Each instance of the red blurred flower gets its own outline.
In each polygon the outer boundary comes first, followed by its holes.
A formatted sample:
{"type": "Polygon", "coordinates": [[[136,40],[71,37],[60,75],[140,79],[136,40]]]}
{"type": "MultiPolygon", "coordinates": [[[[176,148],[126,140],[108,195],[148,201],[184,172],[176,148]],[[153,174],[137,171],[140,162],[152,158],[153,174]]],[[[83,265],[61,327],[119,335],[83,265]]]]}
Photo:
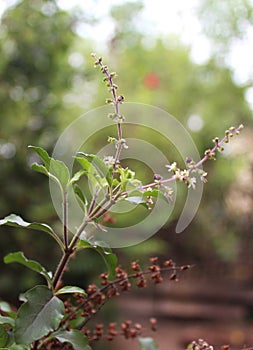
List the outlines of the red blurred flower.
{"type": "Polygon", "coordinates": [[[158,88],[158,87],[160,83],[160,77],[155,73],[151,73],[153,72],[149,73],[144,77],[144,85],[149,89],[154,89],[158,88]]]}

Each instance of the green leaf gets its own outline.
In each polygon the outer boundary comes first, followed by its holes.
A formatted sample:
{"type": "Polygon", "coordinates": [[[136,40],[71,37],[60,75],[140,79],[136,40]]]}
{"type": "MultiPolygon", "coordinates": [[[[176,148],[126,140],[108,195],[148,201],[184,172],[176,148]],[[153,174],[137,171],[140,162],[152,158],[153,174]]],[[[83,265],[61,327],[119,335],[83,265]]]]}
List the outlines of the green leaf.
{"type": "Polygon", "coordinates": [[[102,189],[103,185],[103,179],[105,183],[106,182],[106,178],[102,179],[97,170],[87,159],[80,157],[76,157],[76,159],[83,168],[85,171],[85,172],[89,178],[94,189],[95,188],[96,188],[97,183],[102,189]]]}
{"type": "Polygon", "coordinates": [[[40,165],[36,163],[33,163],[31,167],[31,169],[35,171],[43,174],[47,176],[51,176],[50,175],[48,171],[44,165],[40,165]]]}
{"type": "Polygon", "coordinates": [[[45,286],[37,286],[24,293],[27,300],[18,311],[16,322],[15,337],[16,344],[22,344],[27,345],[39,339],[48,334],[48,333],[57,329],[61,320],[64,316],[64,304],[60,299],[53,295],[51,291],[45,286]]]}
{"type": "Polygon", "coordinates": [[[81,171],[76,172],[71,179],[70,178],[69,184],[73,184],[78,181],[79,181],[79,180],[86,172],[83,170],[79,170],[81,171]]]}
{"type": "Polygon", "coordinates": [[[79,185],[78,184],[74,184],[73,187],[74,192],[76,195],[83,208],[83,209],[85,212],[88,202],[81,189],[79,185]]]}
{"type": "Polygon", "coordinates": [[[12,310],[10,304],[4,301],[0,301],[0,310],[4,312],[10,314],[8,313],[12,313],[12,310]]]}
{"type": "Polygon", "coordinates": [[[6,349],[7,350],[7,349],[10,350],[28,350],[31,348],[28,346],[22,345],[12,344],[11,346],[6,349]]]}
{"type": "Polygon", "coordinates": [[[126,188],[131,189],[129,188],[135,189],[141,186],[141,182],[139,180],[135,179],[135,172],[127,168],[122,168],[118,167],[118,170],[120,179],[121,187],[122,191],[126,191],[126,188]]]}
{"type": "Polygon", "coordinates": [[[51,287],[52,285],[52,281],[49,272],[39,263],[33,260],[30,260],[25,257],[23,253],[24,252],[17,252],[13,253],[10,253],[4,257],[4,262],[7,264],[12,263],[14,262],[19,263],[36,272],[42,275],[46,280],[49,284],[51,287]]]}
{"type": "Polygon", "coordinates": [[[50,234],[54,234],[54,232],[52,228],[46,224],[36,223],[30,223],[25,221],[19,216],[15,214],[10,214],[10,215],[1,220],[0,221],[0,225],[7,225],[17,227],[21,227],[26,228],[43,231],[48,233],[50,234]]]}
{"type": "Polygon", "coordinates": [[[140,346],[140,350],[159,350],[157,343],[155,342],[153,338],[147,337],[144,338],[140,337],[138,338],[140,346]]]}
{"type": "Polygon", "coordinates": [[[85,249],[88,248],[95,249],[93,245],[88,241],[83,239],[80,239],[77,246],[79,248],[85,249]]]}
{"type": "Polygon", "coordinates": [[[27,147],[30,148],[36,152],[42,160],[44,163],[47,170],[49,170],[50,166],[51,158],[48,154],[43,148],[30,145],[27,147]]]}
{"type": "Polygon", "coordinates": [[[80,248],[90,248],[95,250],[100,254],[104,261],[107,267],[109,275],[109,279],[113,279],[115,275],[115,269],[117,266],[117,261],[118,263],[117,257],[112,251],[109,247],[104,246],[104,242],[97,242],[91,243],[86,240],[80,240],[78,244],[79,249],[80,248]]]}
{"type": "Polygon", "coordinates": [[[0,301],[0,310],[2,311],[8,316],[13,319],[15,319],[16,318],[16,314],[12,309],[9,303],[8,303],[4,301],[0,301]]]}
{"type": "Polygon", "coordinates": [[[56,291],[55,295],[65,294],[74,293],[83,294],[81,295],[87,296],[86,292],[81,288],[80,287],[72,286],[64,286],[64,287],[56,291]]]}
{"type": "Polygon", "coordinates": [[[51,159],[49,172],[57,178],[60,182],[63,188],[66,189],[69,183],[70,179],[70,174],[67,166],[63,162],[58,160],[54,160],[52,157],[51,159]]]}
{"type": "Polygon", "coordinates": [[[52,338],[57,338],[60,342],[64,343],[65,342],[69,343],[73,346],[74,350],[92,350],[90,346],[88,345],[88,341],[87,337],[77,330],[68,331],[62,330],[61,330],[54,333],[49,337],[52,338]]]}
{"type": "Polygon", "coordinates": [[[56,182],[58,186],[62,187],[60,182],[57,177],[53,175],[48,171],[44,165],[36,164],[38,163],[34,163],[31,165],[31,169],[39,173],[41,173],[47,176],[55,182],[56,182]]]}
{"type": "Polygon", "coordinates": [[[42,223],[30,223],[25,221],[19,216],[15,214],[10,214],[10,215],[1,220],[0,221],[0,225],[6,225],[15,227],[19,227],[29,229],[37,230],[45,232],[51,235],[57,242],[61,247],[64,251],[64,247],[60,239],[54,231],[49,225],[42,223]]]}
{"type": "Polygon", "coordinates": [[[87,159],[80,157],[75,157],[75,158],[83,168],[84,169],[86,173],[90,173],[92,171],[96,173],[98,172],[96,170],[87,159]]]}
{"type": "Polygon", "coordinates": [[[102,175],[102,177],[105,177],[109,186],[111,187],[112,185],[113,180],[112,173],[112,169],[109,169],[105,164],[103,160],[97,156],[93,154],[87,154],[82,152],[78,152],[78,155],[80,155],[84,157],[91,163],[95,165],[95,166],[99,171],[102,175]]]}
{"type": "Polygon", "coordinates": [[[9,317],[5,316],[1,316],[0,314],[0,325],[3,324],[1,325],[5,324],[10,325],[12,327],[14,326],[15,322],[14,318],[9,317]]]}
{"type": "Polygon", "coordinates": [[[46,151],[42,148],[41,147],[29,146],[29,148],[30,148],[36,152],[40,157],[44,163],[45,167],[42,166],[35,163],[32,165],[32,169],[48,176],[54,180],[59,184],[59,183],[65,190],[70,180],[70,174],[68,168],[63,162],[50,157],[46,151]]]}
{"type": "Polygon", "coordinates": [[[7,346],[7,345],[9,341],[9,336],[7,331],[3,325],[1,323],[0,325],[0,347],[4,347],[7,346]]]}
{"type": "Polygon", "coordinates": [[[133,204],[139,205],[138,204],[146,203],[146,200],[142,198],[144,197],[135,196],[131,196],[126,198],[125,199],[125,200],[133,204]]]}

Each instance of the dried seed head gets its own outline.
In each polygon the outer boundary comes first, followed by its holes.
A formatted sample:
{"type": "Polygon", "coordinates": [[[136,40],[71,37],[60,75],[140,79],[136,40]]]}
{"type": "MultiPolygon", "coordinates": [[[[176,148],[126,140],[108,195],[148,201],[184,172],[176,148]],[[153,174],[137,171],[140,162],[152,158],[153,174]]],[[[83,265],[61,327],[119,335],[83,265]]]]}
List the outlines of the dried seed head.
{"type": "Polygon", "coordinates": [[[172,260],[171,259],[169,260],[164,261],[163,265],[167,267],[173,266],[174,264],[172,260]]]}
{"type": "Polygon", "coordinates": [[[158,260],[158,257],[152,257],[149,259],[152,264],[156,264],[158,260]]]}
{"type": "Polygon", "coordinates": [[[151,328],[152,331],[156,331],[157,329],[157,319],[153,317],[152,316],[149,320],[151,328]]]}

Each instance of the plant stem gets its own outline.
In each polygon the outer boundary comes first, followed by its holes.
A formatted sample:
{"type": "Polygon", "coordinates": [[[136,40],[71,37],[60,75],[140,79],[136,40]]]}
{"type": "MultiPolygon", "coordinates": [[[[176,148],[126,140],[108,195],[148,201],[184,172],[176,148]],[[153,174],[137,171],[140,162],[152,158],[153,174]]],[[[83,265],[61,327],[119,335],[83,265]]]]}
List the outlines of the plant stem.
{"type": "Polygon", "coordinates": [[[40,340],[36,340],[33,344],[31,348],[33,350],[37,350],[38,349],[39,341],[40,340]]]}
{"type": "Polygon", "coordinates": [[[56,287],[62,276],[71,256],[71,255],[74,251],[81,234],[84,230],[88,224],[90,222],[100,217],[106,212],[107,212],[110,207],[115,204],[115,200],[119,197],[119,194],[115,196],[115,199],[111,199],[108,204],[104,207],[103,206],[107,203],[109,199],[108,196],[102,200],[96,208],[90,213],[88,217],[85,218],[82,224],[81,224],[72,240],[69,244],[67,248],[65,250],[64,254],[61,259],[54,275],[53,280],[53,284],[54,288],[56,287]]]}
{"type": "Polygon", "coordinates": [[[97,198],[98,198],[99,193],[100,189],[98,189],[94,195],[92,200],[88,211],[88,215],[90,215],[90,214],[93,210],[95,206],[97,198]]]}
{"type": "Polygon", "coordinates": [[[66,250],[60,261],[60,262],[57,268],[53,278],[53,287],[56,288],[57,284],[60,280],[67,264],[70,258],[70,257],[74,250],[72,249],[68,249],[70,250],[66,250]]]}
{"type": "Polygon", "coordinates": [[[97,212],[107,203],[109,199],[108,196],[104,196],[106,197],[97,205],[97,207],[92,210],[89,214],[89,218],[94,218],[97,212]]]}
{"type": "Polygon", "coordinates": [[[115,204],[115,200],[111,200],[104,208],[101,207],[100,209],[102,210],[99,211],[90,218],[94,219],[92,220],[97,219],[103,215],[115,204]]]}
{"type": "Polygon", "coordinates": [[[122,130],[121,123],[119,123],[117,124],[118,136],[118,143],[115,156],[114,163],[114,170],[119,160],[120,154],[122,150],[122,130]]]}
{"type": "Polygon", "coordinates": [[[68,194],[66,190],[64,190],[63,195],[63,233],[65,248],[66,250],[68,247],[68,194]]]}
{"type": "Polygon", "coordinates": [[[109,71],[107,67],[108,66],[104,66],[101,58],[98,59],[94,53],[93,55],[92,55],[95,60],[96,64],[97,64],[101,67],[104,74],[105,74],[110,86],[110,88],[113,98],[113,102],[115,109],[115,114],[118,119],[119,120],[117,124],[118,140],[115,157],[113,167],[115,169],[117,164],[119,160],[120,154],[122,150],[122,144],[123,139],[122,134],[121,117],[119,113],[119,104],[123,102],[124,98],[123,96],[117,96],[117,92],[116,91],[117,87],[113,82],[112,76],[114,76],[109,71]]]}

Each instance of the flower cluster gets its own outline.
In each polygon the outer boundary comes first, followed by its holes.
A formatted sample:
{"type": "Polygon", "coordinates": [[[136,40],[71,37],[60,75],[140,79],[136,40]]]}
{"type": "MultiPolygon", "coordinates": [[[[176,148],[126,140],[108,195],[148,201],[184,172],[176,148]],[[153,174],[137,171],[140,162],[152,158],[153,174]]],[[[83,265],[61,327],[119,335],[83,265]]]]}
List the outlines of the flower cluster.
{"type": "Polygon", "coordinates": [[[101,57],[97,57],[93,52],[91,56],[92,56],[95,62],[95,67],[100,66],[101,70],[104,75],[103,81],[107,85],[108,89],[112,96],[112,98],[107,98],[105,102],[114,106],[114,111],[108,114],[108,117],[117,123],[118,139],[110,137],[108,141],[111,142],[115,142],[116,150],[114,165],[114,169],[118,163],[118,162],[122,148],[127,149],[128,147],[125,140],[122,135],[122,130],[121,123],[125,120],[124,116],[120,114],[119,105],[123,103],[125,99],[123,95],[117,95],[117,91],[118,87],[113,80],[117,75],[115,72],[110,72],[107,65],[104,65],[101,57]]]}
{"type": "Polygon", "coordinates": [[[166,180],[160,181],[160,184],[174,180],[183,182],[190,188],[195,189],[197,180],[195,176],[191,176],[192,173],[196,173],[199,177],[202,182],[205,183],[207,182],[207,173],[201,168],[202,164],[208,160],[216,160],[216,152],[221,152],[225,149],[221,146],[225,143],[228,143],[230,139],[235,135],[238,135],[243,127],[241,124],[238,128],[232,127],[225,131],[225,136],[221,140],[217,137],[213,139],[214,144],[214,148],[206,150],[203,158],[196,164],[193,159],[189,157],[186,160],[187,169],[182,170],[178,167],[176,161],[171,164],[165,166],[168,170],[174,174],[172,178],[166,180]]]}
{"type": "Polygon", "coordinates": [[[177,167],[177,163],[175,162],[174,162],[170,165],[166,165],[166,168],[167,166],[169,172],[173,172],[175,180],[177,180],[185,183],[188,187],[189,188],[193,187],[191,188],[195,189],[196,185],[196,178],[194,177],[190,177],[190,171],[189,169],[181,170],[177,167]]]}

